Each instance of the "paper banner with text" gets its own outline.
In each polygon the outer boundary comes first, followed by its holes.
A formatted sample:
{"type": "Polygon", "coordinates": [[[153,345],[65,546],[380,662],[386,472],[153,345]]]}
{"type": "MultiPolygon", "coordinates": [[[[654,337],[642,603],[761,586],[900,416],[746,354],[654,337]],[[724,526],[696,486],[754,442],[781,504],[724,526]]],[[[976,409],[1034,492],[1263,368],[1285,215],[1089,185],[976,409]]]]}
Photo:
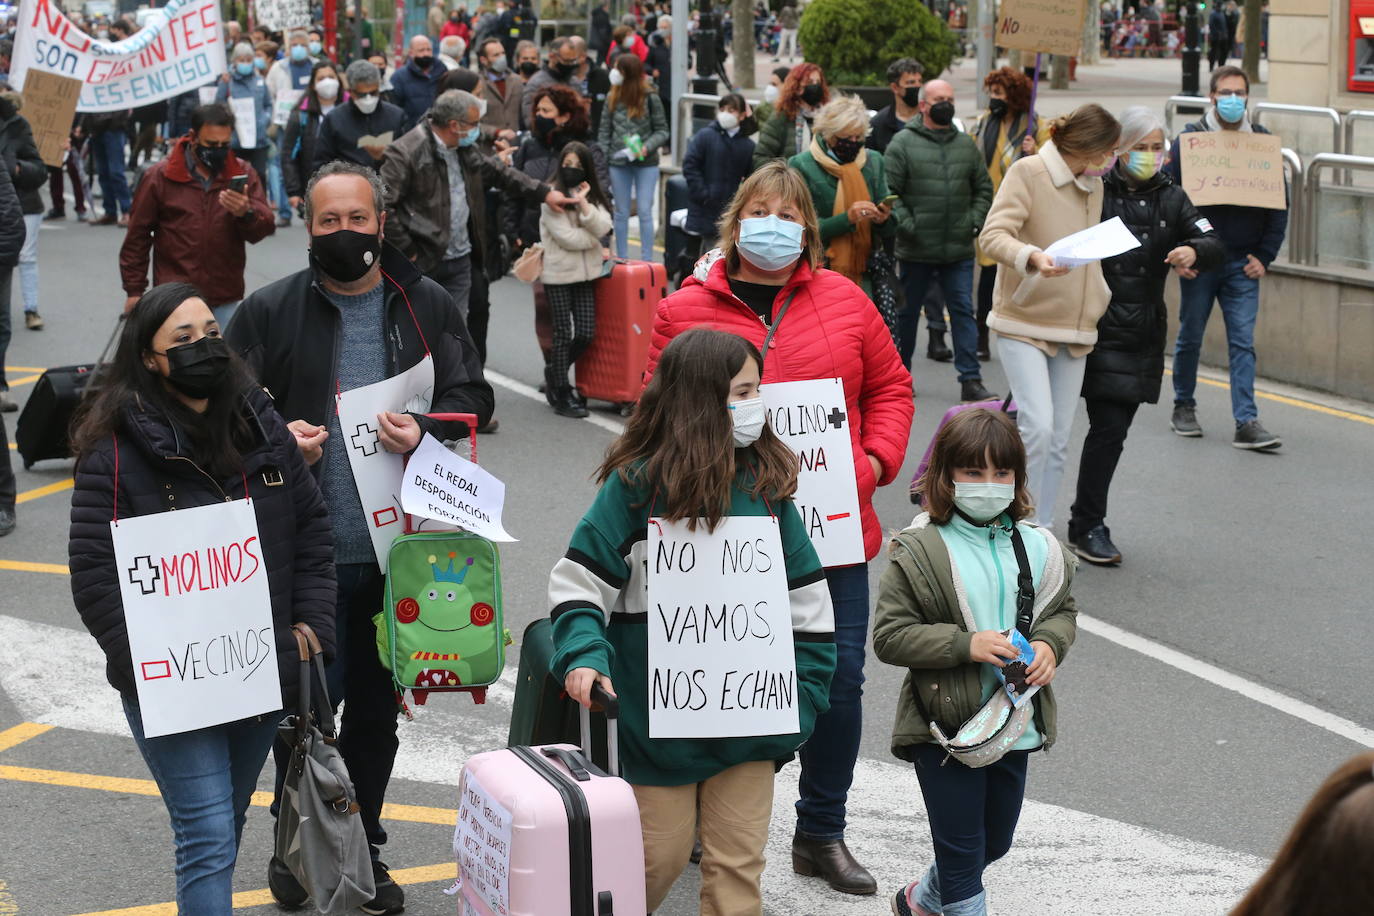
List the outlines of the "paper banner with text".
{"type": "Polygon", "coordinates": [[[460,803],[454,839],[454,849],[459,865],[460,880],[465,908],[479,906],[496,916],[508,916],[510,903],[510,871],[512,843],[512,816],[509,810],[486,792],[472,773],[464,773],[460,790],[460,803]]]}
{"type": "Polygon", "coordinates": [[[146,105],[203,86],[227,70],[218,0],[170,0],[149,16],[143,29],[121,42],[103,42],[86,35],[62,13],[58,0],[21,0],[9,81],[21,91],[27,88],[25,80],[29,70],[44,71],[80,80],[83,84],[77,110],[84,112],[116,111],[146,105]]]}
{"type": "Polygon", "coordinates": [[[336,398],[341,432],[344,438],[355,483],[372,539],[373,547],[382,571],[386,571],[391,542],[403,532],[403,512],[400,493],[404,471],[403,456],[385,451],[379,438],[378,414],[385,412],[427,413],[432,402],[434,383],[433,357],[427,356],[409,370],[381,382],[344,392],[336,398]]]}
{"type": "Polygon", "coordinates": [[[798,696],[789,593],[778,523],[774,517],[725,517],[711,533],[701,520],[693,532],[684,523],[651,518],[648,531],[648,617],[649,731],[652,738],[722,738],[796,733],[799,729],[798,696]]]}
{"type": "Polygon", "coordinates": [[[310,28],[312,24],[309,0],[255,0],[255,23],[272,31],[285,31],[295,28],[310,28]]]}
{"type": "Polygon", "coordinates": [[[1281,139],[1277,135],[1225,130],[1184,132],[1178,136],[1182,186],[1195,206],[1234,205],[1283,210],[1287,209],[1281,139]]]}
{"type": "Polygon", "coordinates": [[[402,508],[409,514],[452,525],[494,541],[510,542],[516,540],[505,531],[502,522],[505,491],[504,483],[477,465],[453,453],[427,433],[408,461],[401,491],[402,508]]]}
{"type": "Polygon", "coordinates": [[[837,378],[766,384],[760,387],[771,427],[781,440],[799,455],[800,469],[795,501],[823,566],[829,567],[862,563],[866,560],[849,423],[843,382],[837,378]]]}
{"type": "Polygon", "coordinates": [[[254,98],[229,98],[227,102],[234,114],[235,124],[234,130],[238,148],[249,150],[256,148],[258,144],[256,111],[254,98]]]}
{"type": "Polygon", "coordinates": [[[110,523],[128,641],[145,737],[180,733],[280,710],[283,702],[277,664],[270,594],[255,513],[249,500],[236,501],[124,519],[110,523]]]}
{"type": "Polygon", "coordinates": [[[1074,56],[1080,52],[1085,14],[1085,0],[1002,0],[996,30],[995,42],[997,46],[1010,49],[1074,56]]]}
{"type": "Polygon", "coordinates": [[[82,86],[79,80],[35,69],[28,76],[23,93],[23,115],[30,123],[40,156],[48,166],[59,168],[63,165],[66,154],[64,146],[71,133],[74,115],[82,86]]]}

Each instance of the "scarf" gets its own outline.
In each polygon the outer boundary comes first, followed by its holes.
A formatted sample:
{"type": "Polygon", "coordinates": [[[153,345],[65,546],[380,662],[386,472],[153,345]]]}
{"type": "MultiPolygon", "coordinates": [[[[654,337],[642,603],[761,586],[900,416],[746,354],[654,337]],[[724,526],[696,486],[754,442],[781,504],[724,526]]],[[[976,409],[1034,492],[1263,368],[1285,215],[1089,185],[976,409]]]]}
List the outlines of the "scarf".
{"type": "MultiPolygon", "coordinates": [[[[813,135],[810,142],[809,151],[818,165],[829,175],[837,180],[835,199],[831,215],[843,214],[854,202],[872,199],[862,171],[867,158],[867,149],[862,149],[854,161],[848,164],[838,163],[813,135]]],[[[863,221],[856,225],[853,231],[836,236],[831,242],[826,251],[830,269],[837,271],[857,284],[866,269],[871,249],[871,222],[863,221]]]]}
{"type": "Polygon", "coordinates": [[[994,121],[990,116],[986,117],[982,129],[982,146],[985,163],[991,167],[995,159],[1001,159],[1001,174],[1005,174],[1013,162],[1021,157],[1021,144],[1026,133],[1026,112],[1015,114],[1009,123],[1004,119],[994,121]]]}

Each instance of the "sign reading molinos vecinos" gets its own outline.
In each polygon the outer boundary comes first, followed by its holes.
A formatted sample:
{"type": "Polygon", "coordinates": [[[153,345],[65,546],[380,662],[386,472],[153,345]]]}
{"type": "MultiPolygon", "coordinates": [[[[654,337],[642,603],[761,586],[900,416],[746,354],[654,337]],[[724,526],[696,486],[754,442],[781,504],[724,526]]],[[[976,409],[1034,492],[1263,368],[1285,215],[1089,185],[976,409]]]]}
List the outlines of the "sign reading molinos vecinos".
{"type": "Polygon", "coordinates": [[[57,0],[21,0],[10,75],[11,85],[22,91],[26,74],[31,68],[81,80],[83,86],[77,109],[82,112],[119,111],[173,97],[211,82],[226,71],[226,51],[223,40],[218,0],[171,0],[149,17],[144,28],[124,41],[113,43],[92,39],[63,14],[57,0]]]}

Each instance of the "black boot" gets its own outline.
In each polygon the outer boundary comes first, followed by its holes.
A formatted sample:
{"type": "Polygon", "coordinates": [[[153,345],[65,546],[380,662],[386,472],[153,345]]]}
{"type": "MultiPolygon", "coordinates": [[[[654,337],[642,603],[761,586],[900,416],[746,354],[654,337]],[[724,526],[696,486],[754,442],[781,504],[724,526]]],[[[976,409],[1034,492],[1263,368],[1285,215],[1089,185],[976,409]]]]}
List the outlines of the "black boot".
{"type": "Polygon", "coordinates": [[[792,849],[793,871],[800,875],[821,877],[834,889],[843,893],[858,895],[874,895],[877,889],[876,881],[866,868],[857,862],[842,839],[834,840],[820,840],[812,839],[798,832],[794,834],[792,849]]]}
{"type": "Polygon", "coordinates": [[[983,401],[996,398],[999,396],[985,388],[981,379],[975,378],[966,380],[961,382],[961,401],[967,403],[983,401]]]}
{"type": "Polygon", "coordinates": [[[978,331],[978,338],[976,354],[977,358],[983,362],[988,362],[991,358],[989,336],[989,332],[985,325],[980,325],[978,331]]]}
{"type": "Polygon", "coordinates": [[[929,339],[927,353],[927,358],[937,362],[950,362],[953,358],[953,353],[945,343],[945,331],[929,330],[929,339]]]}
{"type": "Polygon", "coordinates": [[[574,418],[584,418],[588,416],[588,410],[574,398],[572,386],[565,384],[553,392],[553,405],[556,413],[562,416],[574,418]]]}

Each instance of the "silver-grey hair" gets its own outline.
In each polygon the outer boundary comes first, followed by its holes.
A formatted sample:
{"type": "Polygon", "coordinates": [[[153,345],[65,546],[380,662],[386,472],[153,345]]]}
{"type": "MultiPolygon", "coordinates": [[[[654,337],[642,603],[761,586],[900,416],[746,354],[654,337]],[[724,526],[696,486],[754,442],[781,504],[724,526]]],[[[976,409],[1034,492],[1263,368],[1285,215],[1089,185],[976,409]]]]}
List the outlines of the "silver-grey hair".
{"type": "Polygon", "coordinates": [[[456,59],[461,58],[467,49],[467,45],[465,41],[461,36],[455,35],[449,35],[441,39],[440,44],[440,53],[445,54],[456,59]]]}
{"type": "Polygon", "coordinates": [[[820,109],[813,122],[813,132],[824,142],[835,136],[856,132],[861,132],[866,136],[870,126],[870,121],[867,108],[860,97],[852,95],[836,95],[820,109]]]}
{"type": "Polygon", "coordinates": [[[247,42],[239,42],[233,47],[231,59],[236,59],[243,56],[250,57],[255,56],[255,51],[252,45],[247,42]]]}
{"type": "Polygon", "coordinates": [[[321,167],[308,182],[304,197],[304,217],[307,228],[313,223],[313,193],[319,182],[328,177],[339,175],[354,175],[365,179],[371,187],[375,213],[379,218],[385,210],[386,187],[379,173],[371,168],[347,160],[334,160],[321,167]]]}
{"type": "Polygon", "coordinates": [[[1137,105],[1126,108],[1120,115],[1118,119],[1121,125],[1121,134],[1118,146],[1119,150],[1128,150],[1155,130],[1160,130],[1166,143],[1168,142],[1168,133],[1162,118],[1150,107],[1137,105]]]}
{"type": "Polygon", "coordinates": [[[440,127],[446,127],[450,122],[466,120],[470,110],[474,108],[481,110],[481,103],[472,93],[462,90],[453,89],[440,93],[427,114],[431,123],[440,127]]]}
{"type": "Polygon", "coordinates": [[[381,83],[381,74],[376,65],[367,60],[359,59],[350,63],[345,72],[345,77],[350,88],[354,87],[360,84],[368,85],[381,83]]]}
{"type": "Polygon", "coordinates": [[[306,29],[302,28],[295,28],[290,30],[288,37],[288,41],[293,40],[298,38],[308,40],[308,33],[306,29]]]}

